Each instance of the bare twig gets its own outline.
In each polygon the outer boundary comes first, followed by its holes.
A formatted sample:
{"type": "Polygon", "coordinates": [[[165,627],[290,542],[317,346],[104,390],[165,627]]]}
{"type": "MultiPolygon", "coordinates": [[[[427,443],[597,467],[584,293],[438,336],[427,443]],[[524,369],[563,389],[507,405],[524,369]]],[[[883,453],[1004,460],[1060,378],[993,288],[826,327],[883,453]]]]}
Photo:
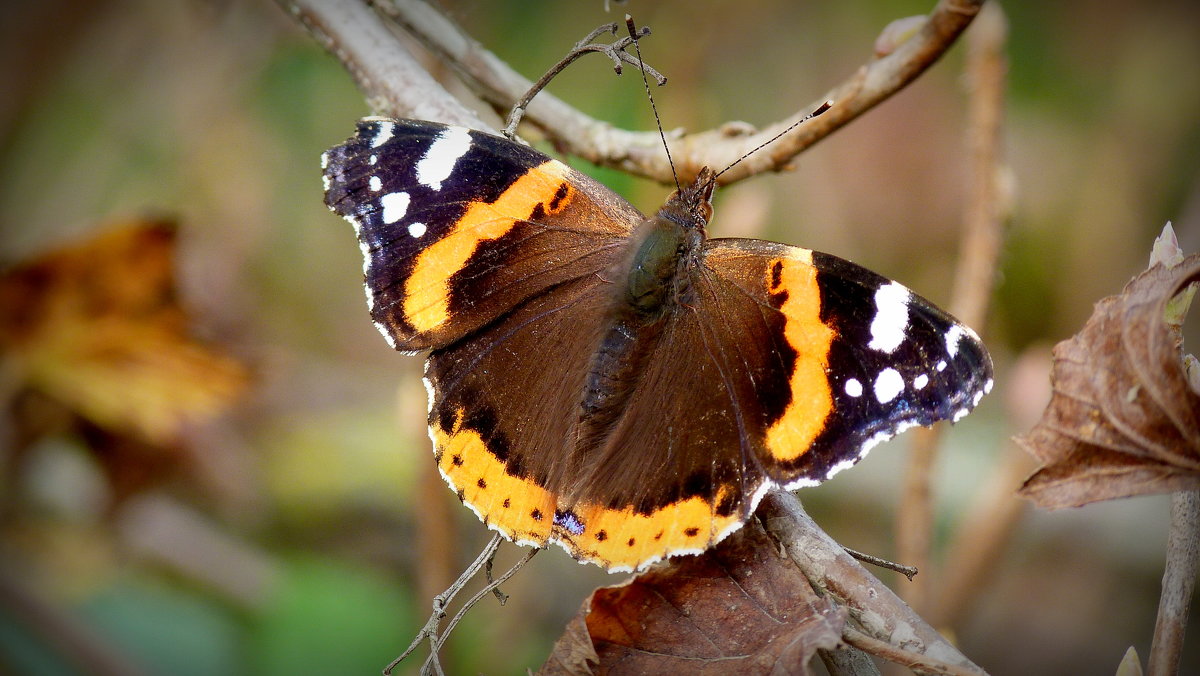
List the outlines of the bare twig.
{"type": "Polygon", "coordinates": [[[621,24],[609,23],[595,29],[579,42],[557,63],[548,70],[515,104],[509,114],[503,134],[510,139],[514,139],[518,125],[528,106],[535,96],[545,88],[553,78],[574,61],[585,54],[594,52],[606,54],[613,60],[615,74],[622,74],[622,61],[635,66],[654,77],[660,86],[666,84],[666,78],[653,68],[624,51],[639,38],[650,34],[649,27],[642,27],[640,33],[621,38],[610,44],[594,43],[595,39],[604,32],[615,34],[621,24]]]}
{"type": "Polygon", "coordinates": [[[429,639],[431,646],[431,654],[422,667],[422,673],[426,673],[430,666],[440,675],[442,671],[437,655],[443,639],[439,638],[440,621],[445,617],[445,609],[454,598],[494,555],[503,539],[497,532],[485,546],[476,560],[469,565],[452,585],[440,594],[434,596],[432,603],[432,612],[426,623],[405,651],[385,667],[383,674],[387,675],[425,640],[429,639]]]}
{"type": "MultiPolygon", "coordinates": [[[[489,581],[487,585],[467,601],[463,605],[447,625],[443,637],[439,640],[434,640],[434,647],[431,653],[431,657],[437,654],[449,634],[472,607],[490,593],[494,594],[498,592],[499,586],[509,579],[533,558],[542,549],[530,548],[511,568],[498,578],[489,581]]],[[[491,563],[491,556],[486,564],[490,569],[491,563]]]]}
{"type": "Polygon", "coordinates": [[[339,60],[355,80],[372,109],[383,115],[434,120],[491,131],[476,115],[447,92],[410,53],[382,21],[380,16],[362,0],[276,0],[280,5],[306,28],[313,38],[339,60]]]}
{"type": "MultiPolygon", "coordinates": [[[[723,127],[671,139],[682,176],[693,176],[701,166],[725,167],[830,99],[838,104],[828,113],[784,136],[779,142],[721,177],[724,184],[755,174],[785,168],[791,158],[903,88],[942,56],[977,13],[984,0],[939,0],[921,30],[886,57],[870,60],[848,80],[812,102],[798,106],[796,115],[767,126],[755,133],[731,135],[729,128],[723,127]]],[[[530,104],[527,118],[551,136],[560,149],[600,165],[614,167],[668,184],[674,181],[656,133],[619,130],[586,115],[545,92],[530,104]]],[[[528,89],[531,83],[466,35],[460,28],[420,0],[375,0],[380,9],[450,66],[476,94],[498,110],[505,111],[528,89]]],[[[391,103],[392,110],[409,108],[402,98],[391,103]]],[[[354,34],[342,34],[334,42],[356,40],[354,34]]]]}
{"type": "MultiPolygon", "coordinates": [[[[992,291],[1008,205],[1005,193],[1005,169],[1002,158],[1004,82],[1007,70],[1004,49],[1007,31],[1005,18],[998,5],[992,3],[982,12],[977,27],[968,34],[969,130],[969,150],[971,166],[971,187],[950,309],[961,320],[978,331],[982,330],[992,291]]],[[[930,572],[933,513],[931,478],[942,427],[918,430],[914,433],[896,523],[897,558],[930,572]]],[[[926,575],[905,588],[905,595],[918,611],[926,612],[931,604],[929,584],[937,575],[926,575]]]]}
{"type": "Polygon", "coordinates": [[[1171,497],[1171,523],[1159,607],[1147,670],[1148,676],[1165,676],[1179,672],[1189,608],[1197,576],[1200,571],[1200,491],[1175,492],[1171,497]]]}
{"type": "Polygon", "coordinates": [[[918,572],[917,567],[903,565],[846,547],[844,549],[852,556],[859,561],[895,572],[902,574],[911,582],[918,572]]]}
{"type": "MultiPolygon", "coordinates": [[[[1000,459],[974,497],[959,521],[947,551],[945,567],[932,610],[924,616],[937,627],[956,627],[982,592],[988,588],[986,580],[1002,560],[1004,547],[1031,506],[1014,492],[1037,466],[1036,460],[1010,440],[1002,447],[1000,459]]],[[[1041,417],[1050,399],[1051,390],[1049,381],[1050,357],[1048,345],[1035,345],[1026,349],[1008,370],[1004,391],[1005,417],[1012,429],[1030,429],[1041,417]]]]}
{"type": "Polygon", "coordinates": [[[869,634],[882,640],[898,643],[897,647],[964,669],[962,673],[983,674],[982,670],[963,655],[889,589],[866,570],[835,541],[818,527],[804,511],[797,498],[789,493],[774,490],[764,498],[757,512],[768,532],[781,543],[789,556],[818,590],[829,594],[850,609],[851,615],[869,634]]]}
{"type": "Polygon", "coordinates": [[[907,667],[918,673],[927,674],[941,674],[949,676],[977,676],[980,672],[938,660],[894,646],[846,625],[843,632],[843,639],[854,647],[887,660],[907,667]]]}

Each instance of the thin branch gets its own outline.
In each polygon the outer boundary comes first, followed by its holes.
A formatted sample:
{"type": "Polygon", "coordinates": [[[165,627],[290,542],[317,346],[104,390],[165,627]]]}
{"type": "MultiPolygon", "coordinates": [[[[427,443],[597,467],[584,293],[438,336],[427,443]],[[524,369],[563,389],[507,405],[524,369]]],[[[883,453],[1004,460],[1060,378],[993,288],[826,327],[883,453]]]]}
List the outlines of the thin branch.
{"type": "Polygon", "coordinates": [[[843,630],[843,639],[852,646],[887,660],[907,667],[918,673],[952,676],[977,676],[979,672],[935,659],[894,646],[848,626],[843,630]]]}
{"type": "Polygon", "coordinates": [[[916,567],[904,565],[846,547],[844,549],[852,556],[856,559],[864,563],[902,574],[911,582],[919,571],[916,567]]]}
{"type": "Polygon", "coordinates": [[[607,54],[614,63],[614,70],[617,75],[622,74],[622,61],[637,67],[645,73],[649,73],[661,87],[666,83],[666,78],[653,68],[624,51],[629,46],[635,43],[636,39],[650,34],[649,27],[642,27],[640,34],[623,37],[610,44],[592,42],[601,34],[607,31],[615,36],[620,24],[610,22],[595,29],[579,42],[557,63],[548,70],[515,104],[509,114],[503,134],[513,140],[520,121],[532,100],[560,73],[569,65],[585,54],[593,52],[607,54]]]}
{"type": "Polygon", "coordinates": [[[898,647],[964,669],[963,673],[980,674],[986,673],[963,655],[880,581],[869,573],[835,541],[817,526],[805,512],[796,497],[783,491],[773,491],[764,498],[757,513],[769,533],[781,543],[788,555],[818,590],[829,594],[850,609],[852,617],[870,634],[882,640],[893,639],[902,642],[898,647]]]}
{"type": "Polygon", "coordinates": [[[494,556],[502,540],[502,536],[496,532],[485,546],[478,557],[468,566],[454,583],[442,593],[435,596],[432,602],[432,612],[426,623],[404,652],[384,668],[383,675],[388,676],[396,666],[405,659],[425,640],[429,639],[431,646],[431,655],[421,669],[424,674],[431,662],[437,673],[441,674],[441,666],[437,654],[443,639],[438,638],[441,619],[445,617],[445,609],[449,604],[466,585],[494,556]]]}
{"type": "Polygon", "coordinates": [[[1171,497],[1171,523],[1168,540],[1166,563],[1162,583],[1162,589],[1147,671],[1148,676],[1165,676],[1179,672],[1190,604],[1197,576],[1200,572],[1200,491],[1176,492],[1171,497]]]}
{"type": "Polygon", "coordinates": [[[339,60],[351,75],[363,93],[371,109],[383,115],[434,120],[489,131],[493,131],[470,110],[448,93],[410,53],[399,38],[386,26],[381,17],[362,0],[276,0],[282,8],[303,25],[317,42],[339,60]]]}
{"type": "MultiPolygon", "coordinates": [[[[978,331],[982,330],[992,293],[1007,214],[1006,169],[1002,159],[1004,88],[1007,67],[1004,52],[1007,35],[1006,20],[999,6],[993,3],[982,11],[977,27],[968,34],[969,132],[969,154],[971,169],[971,183],[950,309],[962,321],[978,331]]],[[[936,449],[944,426],[914,431],[895,528],[898,558],[930,573],[933,518],[932,474],[937,455],[936,449]]],[[[930,574],[916,580],[905,589],[905,595],[917,610],[924,612],[932,605],[929,584],[939,576],[930,574]]]]}
{"type": "MultiPolygon", "coordinates": [[[[984,0],[940,0],[921,29],[884,58],[872,58],[845,82],[828,91],[816,101],[799,105],[796,114],[753,133],[732,134],[729,126],[670,138],[682,176],[693,176],[701,166],[724,167],[795,122],[828,99],[837,102],[828,113],[801,126],[721,178],[726,184],[755,174],[785,168],[793,157],[906,86],[943,55],[978,12],[984,0]]],[[[599,165],[608,166],[669,184],[674,181],[656,132],[628,132],[589,117],[548,93],[542,93],[529,107],[527,119],[545,131],[561,150],[599,165]]],[[[420,0],[376,0],[379,8],[444,62],[482,99],[500,111],[507,111],[531,83],[464,33],[462,29],[420,0]]],[[[357,40],[356,34],[337,35],[334,43],[357,40]]],[[[410,106],[401,99],[391,102],[390,109],[405,109],[410,106]]]]}

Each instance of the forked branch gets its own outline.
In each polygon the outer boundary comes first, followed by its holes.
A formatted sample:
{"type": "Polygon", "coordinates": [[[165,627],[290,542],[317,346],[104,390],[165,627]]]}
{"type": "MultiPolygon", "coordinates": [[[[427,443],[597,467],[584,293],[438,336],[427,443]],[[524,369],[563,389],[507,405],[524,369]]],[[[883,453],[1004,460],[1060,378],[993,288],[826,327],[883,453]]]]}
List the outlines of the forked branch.
{"type": "MultiPolygon", "coordinates": [[[[423,69],[385,24],[391,22],[420,42],[453,71],[474,93],[497,110],[505,113],[532,84],[422,0],[375,0],[376,13],[361,0],[276,0],[303,23],[328,50],[345,64],[373,107],[382,114],[451,122],[493,132],[429,77],[416,77],[411,71],[423,69]]],[[[881,59],[873,56],[848,79],[813,101],[799,104],[794,115],[749,133],[734,133],[724,127],[669,138],[681,175],[692,175],[701,166],[724,167],[803,117],[828,99],[838,102],[828,113],[799,127],[720,178],[722,184],[785,167],[797,154],[905,87],[947,51],[981,8],[984,0],[940,0],[917,32],[881,59]]],[[[592,118],[544,91],[529,107],[527,119],[551,137],[558,149],[600,165],[612,167],[668,184],[674,181],[656,132],[630,132],[592,118]]]]}

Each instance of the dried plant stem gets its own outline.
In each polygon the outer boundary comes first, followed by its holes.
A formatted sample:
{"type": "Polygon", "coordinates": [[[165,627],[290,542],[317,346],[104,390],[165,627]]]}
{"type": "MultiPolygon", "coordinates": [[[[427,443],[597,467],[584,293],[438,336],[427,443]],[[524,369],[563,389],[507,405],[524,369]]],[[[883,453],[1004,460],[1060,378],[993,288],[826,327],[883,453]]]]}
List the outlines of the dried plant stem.
{"type": "Polygon", "coordinates": [[[441,674],[443,670],[436,654],[443,640],[439,636],[440,624],[445,615],[445,610],[448,605],[466,585],[484,566],[495,554],[503,538],[499,533],[493,535],[476,560],[469,565],[452,585],[441,593],[433,597],[432,612],[425,625],[403,653],[385,667],[382,673],[386,676],[424,641],[428,639],[431,645],[431,654],[422,667],[422,674],[427,673],[431,667],[436,673],[441,674]]]}
{"type": "Polygon", "coordinates": [[[802,571],[818,591],[828,594],[850,610],[851,615],[868,634],[884,641],[897,640],[904,652],[921,654],[939,663],[945,663],[963,670],[955,673],[981,674],[986,673],[963,655],[885,585],[872,575],[826,533],[820,529],[804,511],[798,499],[789,493],[774,490],[765,497],[757,512],[766,529],[783,547],[791,559],[802,571]]]}
{"type": "Polygon", "coordinates": [[[1171,494],[1171,519],[1162,589],[1147,671],[1148,676],[1167,676],[1179,672],[1190,604],[1197,576],[1200,572],[1200,491],[1182,491],[1171,494]]]}
{"type": "Polygon", "coordinates": [[[981,590],[987,589],[986,580],[1001,561],[1003,550],[1029,506],[1027,502],[1018,498],[1014,492],[1036,466],[1036,462],[1013,442],[1005,445],[1002,459],[974,500],[957,529],[946,558],[945,572],[931,611],[925,615],[936,627],[957,627],[981,590]]]}
{"type": "Polygon", "coordinates": [[[923,674],[943,674],[949,676],[977,676],[980,672],[943,662],[894,646],[848,626],[843,632],[843,639],[854,647],[909,668],[915,672],[923,674]]]}
{"type": "Polygon", "coordinates": [[[339,60],[355,80],[373,110],[388,116],[426,119],[461,125],[483,130],[491,130],[473,112],[448,93],[410,53],[399,38],[386,26],[381,17],[364,0],[276,0],[281,6],[307,29],[314,39],[339,60]]]}
{"type": "MultiPolygon", "coordinates": [[[[693,175],[700,166],[725,167],[831,98],[837,103],[827,114],[797,128],[770,147],[722,176],[722,184],[786,166],[794,156],[903,88],[939,59],[973,19],[984,0],[940,0],[922,28],[887,57],[870,60],[851,77],[813,102],[798,106],[793,116],[766,126],[754,133],[731,135],[725,127],[690,134],[671,141],[681,175],[693,175]]],[[[499,111],[507,111],[531,83],[464,33],[461,28],[420,0],[375,0],[378,8],[450,67],[480,97],[499,111]]],[[[546,131],[563,151],[603,166],[614,167],[670,185],[674,181],[657,133],[623,131],[589,117],[544,91],[529,107],[527,119],[546,131]]],[[[382,110],[402,110],[411,105],[400,98],[382,110]]],[[[315,3],[321,0],[278,0],[298,5],[315,3]]],[[[353,34],[343,34],[339,40],[357,40],[353,34]]]]}
{"type": "MultiPolygon", "coordinates": [[[[968,34],[969,144],[971,183],[950,309],[960,320],[979,331],[983,328],[993,287],[1008,206],[1005,184],[1006,169],[1002,159],[1004,90],[1007,67],[1004,51],[1007,33],[1006,20],[998,4],[990,3],[981,13],[975,29],[968,34]]],[[[934,510],[931,484],[941,427],[920,430],[912,436],[912,445],[896,522],[897,559],[927,572],[905,588],[906,598],[921,612],[927,611],[931,605],[930,583],[937,578],[931,569],[931,548],[934,510]]]]}

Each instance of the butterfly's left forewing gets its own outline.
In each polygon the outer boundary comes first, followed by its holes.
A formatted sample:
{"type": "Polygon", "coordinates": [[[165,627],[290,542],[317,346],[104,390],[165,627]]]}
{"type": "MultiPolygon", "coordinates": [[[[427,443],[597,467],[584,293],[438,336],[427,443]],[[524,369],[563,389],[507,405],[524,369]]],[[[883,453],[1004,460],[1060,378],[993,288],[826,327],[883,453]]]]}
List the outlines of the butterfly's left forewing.
{"type": "Polygon", "coordinates": [[[369,308],[378,328],[396,349],[409,352],[446,346],[555,285],[606,269],[618,255],[631,228],[643,218],[632,206],[592,179],[537,151],[502,138],[472,130],[425,121],[370,118],[359,121],[356,135],[323,155],[327,205],[354,225],[364,257],[364,272],[369,308]]]}

